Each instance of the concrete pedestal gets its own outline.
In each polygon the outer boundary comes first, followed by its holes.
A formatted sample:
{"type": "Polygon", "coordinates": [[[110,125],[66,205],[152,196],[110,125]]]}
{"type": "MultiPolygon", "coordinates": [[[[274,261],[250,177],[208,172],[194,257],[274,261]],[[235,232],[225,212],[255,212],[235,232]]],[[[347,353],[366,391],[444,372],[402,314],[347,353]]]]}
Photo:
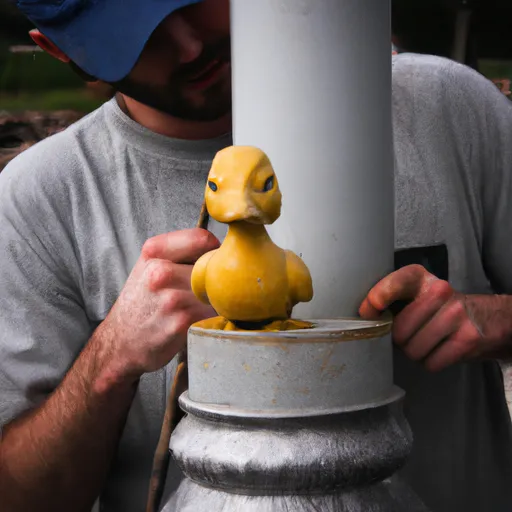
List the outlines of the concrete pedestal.
{"type": "Polygon", "coordinates": [[[207,331],[192,327],[189,333],[188,349],[190,388],[180,399],[180,405],[188,413],[173,434],[170,447],[177,464],[187,477],[163,509],[167,512],[314,512],[364,512],[425,512],[426,508],[410,490],[394,478],[393,474],[404,464],[411,447],[411,434],[401,412],[402,391],[393,385],[389,323],[352,320],[318,321],[315,329],[273,333],[207,331]]]}

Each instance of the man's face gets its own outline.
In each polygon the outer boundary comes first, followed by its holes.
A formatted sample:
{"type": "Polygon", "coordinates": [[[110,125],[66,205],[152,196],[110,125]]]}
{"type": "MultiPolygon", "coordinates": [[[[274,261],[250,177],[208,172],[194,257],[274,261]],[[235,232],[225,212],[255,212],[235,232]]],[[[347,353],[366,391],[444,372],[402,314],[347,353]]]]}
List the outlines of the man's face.
{"type": "Polygon", "coordinates": [[[178,118],[195,121],[213,121],[231,112],[231,89],[229,0],[204,0],[199,3],[182,9],[172,14],[162,22],[149,39],[135,67],[127,77],[112,85],[120,92],[142,103],[178,118]]]}

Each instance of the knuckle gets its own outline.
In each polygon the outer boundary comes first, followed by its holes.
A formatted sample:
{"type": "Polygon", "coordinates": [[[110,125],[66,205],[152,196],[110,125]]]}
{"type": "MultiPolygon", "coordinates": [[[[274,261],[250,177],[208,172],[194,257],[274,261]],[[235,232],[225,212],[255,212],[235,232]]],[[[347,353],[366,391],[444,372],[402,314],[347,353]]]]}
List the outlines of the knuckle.
{"type": "Polygon", "coordinates": [[[141,250],[141,256],[146,259],[154,258],[156,254],[158,244],[155,238],[150,238],[146,240],[146,241],[143,245],[142,249],[141,250]]]}
{"type": "Polygon", "coordinates": [[[160,306],[163,313],[166,314],[172,314],[177,317],[183,302],[182,293],[178,290],[165,290],[165,293],[162,294],[160,306]]]}
{"type": "Polygon", "coordinates": [[[453,294],[453,290],[449,283],[444,280],[437,280],[430,286],[430,293],[434,298],[443,299],[449,299],[453,294]]]}
{"type": "Polygon", "coordinates": [[[370,305],[379,311],[381,311],[385,309],[387,303],[391,300],[392,292],[390,288],[385,286],[377,286],[371,289],[367,297],[370,305]]]}
{"type": "Polygon", "coordinates": [[[173,275],[172,267],[164,265],[160,262],[153,261],[149,267],[147,273],[147,281],[148,287],[150,291],[155,292],[159,290],[169,284],[172,279],[172,273],[173,275]]]}
{"type": "Polygon", "coordinates": [[[190,316],[186,311],[176,311],[169,318],[167,324],[166,332],[166,336],[168,340],[174,340],[174,341],[178,338],[187,334],[188,329],[192,323],[190,316]]]}
{"type": "Polygon", "coordinates": [[[216,239],[213,234],[208,231],[204,229],[196,228],[191,234],[193,246],[204,248],[205,250],[210,248],[216,245],[216,239]]]}
{"type": "Polygon", "coordinates": [[[407,267],[408,268],[410,272],[417,274],[423,274],[427,273],[425,267],[419,264],[412,264],[407,267]]]}
{"type": "Polygon", "coordinates": [[[453,321],[462,319],[465,315],[465,307],[461,300],[455,300],[450,303],[446,305],[445,312],[445,319],[453,321]]]}
{"type": "Polygon", "coordinates": [[[191,315],[187,311],[183,311],[176,315],[174,322],[174,328],[176,334],[185,334],[188,330],[193,321],[191,315]]]}
{"type": "Polygon", "coordinates": [[[148,289],[153,292],[157,291],[162,288],[169,284],[170,281],[172,280],[173,272],[172,266],[168,265],[161,261],[151,260],[148,264],[146,270],[146,276],[148,289]]]}
{"type": "Polygon", "coordinates": [[[420,282],[424,282],[430,278],[434,276],[427,271],[425,267],[419,264],[412,264],[407,266],[402,269],[404,276],[407,274],[410,279],[420,282]]]}

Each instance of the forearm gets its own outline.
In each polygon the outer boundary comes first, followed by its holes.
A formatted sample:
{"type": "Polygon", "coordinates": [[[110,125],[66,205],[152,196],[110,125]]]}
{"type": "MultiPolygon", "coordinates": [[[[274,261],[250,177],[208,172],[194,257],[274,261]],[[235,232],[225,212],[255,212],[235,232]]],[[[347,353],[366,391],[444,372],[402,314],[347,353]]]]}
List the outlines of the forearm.
{"type": "Polygon", "coordinates": [[[465,295],[464,299],[467,312],[475,325],[479,330],[483,338],[482,349],[482,357],[507,358],[512,357],[512,295],[465,295]]]}
{"type": "Polygon", "coordinates": [[[112,369],[112,357],[101,337],[105,335],[100,326],[55,392],[41,406],[16,420],[5,427],[0,445],[0,493],[3,511],[8,512],[23,510],[89,512],[104,482],[136,390],[136,378],[126,379],[112,369]]]}

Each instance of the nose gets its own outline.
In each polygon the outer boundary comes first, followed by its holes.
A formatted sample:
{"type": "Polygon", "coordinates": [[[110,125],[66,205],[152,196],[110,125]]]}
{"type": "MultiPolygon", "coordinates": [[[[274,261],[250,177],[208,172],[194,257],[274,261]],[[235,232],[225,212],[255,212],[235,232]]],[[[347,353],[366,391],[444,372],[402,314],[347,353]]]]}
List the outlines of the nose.
{"type": "Polygon", "coordinates": [[[185,64],[193,61],[199,57],[203,50],[203,43],[197,32],[191,24],[178,12],[168,17],[165,21],[165,27],[173,41],[177,51],[177,55],[179,60],[179,64],[185,64]]]}

